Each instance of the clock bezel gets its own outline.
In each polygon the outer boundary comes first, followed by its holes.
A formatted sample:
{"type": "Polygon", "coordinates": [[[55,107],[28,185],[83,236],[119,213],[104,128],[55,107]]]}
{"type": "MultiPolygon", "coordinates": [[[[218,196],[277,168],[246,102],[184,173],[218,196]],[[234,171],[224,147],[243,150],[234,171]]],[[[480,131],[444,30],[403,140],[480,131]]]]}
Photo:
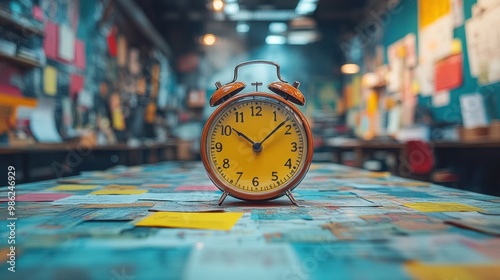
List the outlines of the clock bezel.
{"type": "Polygon", "coordinates": [[[313,156],[313,140],[311,128],[306,118],[298,108],[290,102],[280,96],[264,92],[260,92],[256,91],[231,97],[220,105],[211,115],[207,121],[202,132],[200,144],[200,153],[203,164],[211,181],[222,191],[233,197],[244,200],[253,201],[261,201],[274,199],[282,196],[296,188],[300,183],[308,172],[313,156]],[[272,99],[285,105],[292,110],[302,123],[305,135],[304,136],[307,147],[304,150],[304,163],[293,179],[285,183],[281,186],[273,190],[261,192],[248,192],[239,189],[220,179],[216,172],[213,168],[209,154],[208,138],[211,133],[211,128],[214,121],[219,115],[222,112],[233,103],[237,101],[249,97],[263,97],[272,99]]]}

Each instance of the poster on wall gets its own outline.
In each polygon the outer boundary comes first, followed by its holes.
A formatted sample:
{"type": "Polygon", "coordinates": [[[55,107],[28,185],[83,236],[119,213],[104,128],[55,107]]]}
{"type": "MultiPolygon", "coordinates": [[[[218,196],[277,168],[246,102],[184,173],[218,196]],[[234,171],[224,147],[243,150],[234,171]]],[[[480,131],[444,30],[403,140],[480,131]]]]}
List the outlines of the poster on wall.
{"type": "Polygon", "coordinates": [[[424,95],[430,95],[435,92],[434,87],[435,83],[434,78],[434,72],[435,63],[451,54],[453,41],[453,20],[451,14],[447,14],[427,25],[423,28],[419,29],[419,39],[418,43],[419,47],[419,58],[418,75],[420,86],[420,92],[424,95]]]}
{"type": "Polygon", "coordinates": [[[468,54],[471,75],[478,78],[478,82],[483,85],[493,83],[500,81],[500,52],[498,51],[500,48],[500,17],[497,16],[500,12],[500,5],[491,3],[487,1],[482,1],[473,7],[473,17],[468,20],[465,25],[468,54]]]}

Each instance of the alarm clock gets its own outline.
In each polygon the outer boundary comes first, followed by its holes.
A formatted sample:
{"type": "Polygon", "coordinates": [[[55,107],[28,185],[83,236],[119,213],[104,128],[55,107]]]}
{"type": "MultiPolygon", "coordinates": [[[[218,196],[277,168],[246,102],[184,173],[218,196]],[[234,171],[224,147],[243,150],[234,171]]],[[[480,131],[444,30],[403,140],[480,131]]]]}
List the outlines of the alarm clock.
{"type": "Polygon", "coordinates": [[[215,83],[217,89],[211,97],[209,102],[212,107],[218,106],[208,119],[202,131],[200,150],[201,159],[210,179],[223,193],[218,202],[220,206],[228,195],[242,200],[253,201],[261,201],[274,199],[286,195],[294,205],[299,205],[292,194],[292,190],[297,187],[306,174],[312,161],[313,151],[313,139],[311,129],[305,117],[295,105],[305,105],[305,97],[299,90],[299,81],[290,84],[281,77],[279,64],[264,60],[254,60],[238,64],[234,70],[234,77],[232,81],[224,85],[219,82],[215,83]],[[268,64],[276,67],[278,81],[269,84],[268,88],[271,92],[259,92],[257,87],[263,83],[255,83],[256,92],[240,93],[246,86],[243,82],[237,81],[239,68],[251,64],[268,64]]]}

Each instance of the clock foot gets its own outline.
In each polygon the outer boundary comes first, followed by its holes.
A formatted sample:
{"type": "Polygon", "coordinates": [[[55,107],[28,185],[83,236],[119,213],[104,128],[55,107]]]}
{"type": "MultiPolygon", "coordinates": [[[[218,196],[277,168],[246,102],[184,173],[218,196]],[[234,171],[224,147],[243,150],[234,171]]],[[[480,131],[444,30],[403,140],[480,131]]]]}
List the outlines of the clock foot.
{"type": "Polygon", "coordinates": [[[293,195],[290,191],[286,191],[285,194],[290,200],[294,205],[299,206],[300,206],[296,200],[293,195]]]}
{"type": "Polygon", "coordinates": [[[221,205],[227,196],[228,194],[229,196],[229,192],[223,192],[223,193],[220,198],[218,202],[218,205],[221,206],[221,205]]]}

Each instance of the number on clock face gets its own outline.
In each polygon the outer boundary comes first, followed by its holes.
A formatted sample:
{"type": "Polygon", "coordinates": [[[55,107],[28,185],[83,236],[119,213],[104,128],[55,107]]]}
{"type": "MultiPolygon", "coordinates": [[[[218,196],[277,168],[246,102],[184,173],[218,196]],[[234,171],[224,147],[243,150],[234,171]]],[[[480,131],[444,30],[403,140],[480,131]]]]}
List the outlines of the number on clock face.
{"type": "Polygon", "coordinates": [[[209,134],[206,148],[213,169],[219,179],[233,188],[248,192],[264,192],[279,189],[288,182],[294,179],[305,163],[305,147],[307,140],[305,131],[302,122],[288,106],[271,98],[263,97],[247,97],[239,100],[225,107],[213,121],[209,134]]]}

